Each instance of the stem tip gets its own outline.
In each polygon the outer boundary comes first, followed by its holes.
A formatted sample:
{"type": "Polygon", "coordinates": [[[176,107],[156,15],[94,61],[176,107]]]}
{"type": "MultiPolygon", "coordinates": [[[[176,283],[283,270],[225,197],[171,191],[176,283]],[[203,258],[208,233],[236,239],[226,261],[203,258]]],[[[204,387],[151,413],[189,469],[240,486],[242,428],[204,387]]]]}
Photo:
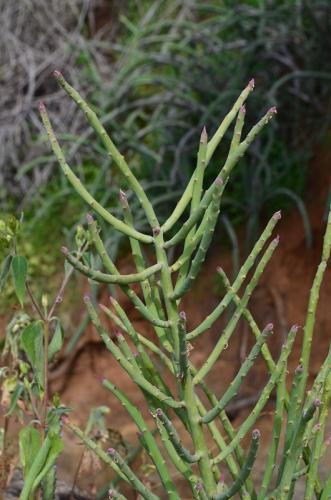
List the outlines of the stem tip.
{"type": "Polygon", "coordinates": [[[46,109],[45,105],[43,101],[39,101],[39,111],[42,113],[46,111],[46,109]]]}
{"type": "Polygon", "coordinates": [[[206,144],[208,140],[208,136],[207,134],[206,127],[204,126],[202,131],[201,134],[200,138],[200,142],[206,144]]]}
{"type": "Polygon", "coordinates": [[[252,438],[255,439],[259,439],[261,435],[260,431],[258,429],[254,429],[252,432],[252,438]]]}
{"type": "Polygon", "coordinates": [[[255,85],[255,79],[253,78],[249,81],[248,86],[249,86],[251,90],[253,90],[255,85]]]}
{"type": "Polygon", "coordinates": [[[89,213],[86,214],[86,219],[88,224],[92,224],[94,221],[93,216],[89,213]]]}
{"type": "Polygon", "coordinates": [[[280,210],[278,211],[273,214],[273,219],[276,220],[280,220],[282,215],[280,210]]]}
{"type": "Polygon", "coordinates": [[[56,69],[53,73],[54,77],[57,79],[63,78],[63,76],[61,72],[57,70],[56,69]]]}

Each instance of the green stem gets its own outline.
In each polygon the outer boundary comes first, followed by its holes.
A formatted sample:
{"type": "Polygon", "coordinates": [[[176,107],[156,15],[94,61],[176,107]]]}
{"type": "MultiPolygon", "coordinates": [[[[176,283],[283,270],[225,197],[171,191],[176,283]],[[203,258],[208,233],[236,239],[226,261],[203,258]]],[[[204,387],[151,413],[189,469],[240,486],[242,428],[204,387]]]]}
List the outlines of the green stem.
{"type": "MultiPolygon", "coordinates": [[[[207,142],[208,140],[207,134],[205,126],[201,134],[198,154],[197,157],[197,165],[193,176],[192,199],[191,203],[190,212],[191,213],[197,208],[200,202],[203,188],[203,182],[206,163],[207,142]]],[[[189,268],[189,264],[188,259],[180,269],[177,280],[178,285],[184,280],[187,274],[189,268]]],[[[189,242],[193,237],[195,233],[195,227],[193,227],[185,240],[184,248],[183,253],[186,253],[189,242]]]]}
{"type": "Polygon", "coordinates": [[[156,416],[160,419],[166,430],[168,434],[170,440],[176,451],[182,460],[188,463],[195,463],[200,459],[199,455],[195,454],[191,454],[183,445],[177,431],[174,426],[170,420],[162,410],[159,407],[156,411],[156,416]]]}
{"type": "Polygon", "coordinates": [[[260,440],[260,433],[257,429],[252,432],[252,439],[249,451],[247,457],[243,466],[236,480],[230,488],[225,492],[215,496],[215,500],[227,500],[232,498],[237,493],[244,483],[250,474],[252,470],[253,465],[256,459],[258,449],[260,440]]]}
{"type": "Polygon", "coordinates": [[[177,299],[181,298],[191,287],[193,283],[196,279],[204,261],[213,236],[219,214],[219,210],[221,195],[223,191],[222,186],[222,182],[216,180],[216,187],[214,191],[208,217],[206,222],[206,226],[199,247],[195,256],[191,263],[190,269],[186,277],[177,281],[173,297],[177,299]]]}
{"type": "MultiPolygon", "coordinates": [[[[88,213],[87,219],[91,238],[100,256],[105,267],[111,274],[118,275],[120,274],[117,268],[108,255],[98,232],[96,223],[91,215],[88,213]]],[[[122,290],[129,298],[135,307],[142,315],[146,319],[153,325],[166,328],[169,327],[169,323],[152,314],[148,308],[143,303],[134,291],[127,285],[120,285],[122,290]]],[[[170,344],[165,341],[164,345],[168,350],[172,350],[170,344]]]]}
{"type": "Polygon", "coordinates": [[[50,123],[46,108],[42,102],[39,107],[40,112],[43,123],[48,134],[52,149],[62,169],[64,174],[81,198],[92,208],[106,221],[116,229],[126,235],[136,238],[140,241],[147,243],[151,243],[153,239],[151,236],[143,234],[131,228],[115,217],[93,198],[83,185],[77,176],[73,172],[67,163],[61,148],[56,138],[50,123]]]}
{"type": "Polygon", "coordinates": [[[317,270],[311,290],[309,298],[308,308],[304,331],[304,335],[300,360],[303,367],[303,374],[298,391],[299,398],[303,400],[309,373],[309,364],[313,334],[316,318],[316,313],[320,290],[327,265],[330,256],[331,242],[331,210],[330,208],[326,231],[324,237],[323,244],[322,259],[317,270]]]}
{"type": "MultiPolygon", "coordinates": [[[[151,314],[163,320],[165,316],[163,308],[161,303],[159,291],[155,282],[150,283],[149,279],[145,279],[141,284],[143,294],[147,309],[150,310],[151,314]]],[[[139,241],[133,238],[129,238],[133,258],[138,272],[144,271],[146,267],[145,259],[139,241]]],[[[129,226],[134,227],[132,214],[124,191],[120,191],[120,199],[124,215],[124,220],[129,226]]],[[[167,337],[167,330],[153,325],[160,342],[162,346],[164,344],[170,348],[170,343],[167,337]]]]}
{"type": "Polygon", "coordinates": [[[153,275],[157,272],[161,270],[163,264],[156,264],[138,273],[133,273],[128,275],[124,275],[116,274],[112,275],[106,274],[96,270],[90,268],[82,263],[70,253],[66,247],[62,247],[62,250],[66,258],[71,265],[77,270],[89,278],[100,283],[113,284],[126,285],[141,282],[153,275]]]}
{"type": "Polygon", "coordinates": [[[305,411],[303,411],[300,419],[296,426],[295,432],[293,436],[291,445],[288,453],[281,480],[278,488],[272,493],[278,495],[279,500],[287,500],[289,493],[293,486],[292,484],[292,480],[298,461],[299,456],[302,452],[303,446],[303,437],[306,426],[308,422],[313,416],[317,407],[321,405],[319,400],[315,400],[309,408],[305,411]]]}
{"type": "MultiPolygon", "coordinates": [[[[244,154],[250,145],[264,126],[269,122],[272,117],[276,112],[276,108],[271,108],[251,130],[246,137],[227,159],[217,178],[219,179],[225,184],[229,177],[231,172],[239,160],[244,154]]],[[[188,219],[174,236],[165,243],[164,247],[169,248],[179,243],[183,239],[185,238],[191,229],[202,216],[208,207],[212,199],[216,187],[215,180],[205,193],[199,205],[192,213],[188,219]]]]}
{"type": "Polygon", "coordinates": [[[184,390],[184,397],[186,405],[192,438],[196,455],[199,456],[198,464],[202,479],[205,488],[208,495],[213,495],[216,490],[216,486],[213,474],[212,462],[209,456],[208,448],[204,437],[202,425],[195,395],[194,386],[190,372],[188,372],[187,377],[183,380],[184,390]]]}
{"type": "MultiPolygon", "coordinates": [[[[212,138],[208,143],[206,157],[206,166],[207,166],[217,146],[221,141],[224,135],[229,127],[254,86],[253,79],[243,91],[234,104],[231,110],[225,117],[212,138]]],[[[181,198],[177,204],[173,212],[164,224],[162,228],[164,233],[168,232],[174,225],[183,213],[189,202],[192,196],[195,172],[194,172],[181,198]]]]}
{"type": "Polygon", "coordinates": [[[286,369],[284,369],[277,385],[277,396],[275,412],[273,423],[273,428],[271,442],[264,470],[263,478],[260,490],[258,495],[257,500],[265,500],[267,497],[267,492],[274,472],[276,468],[277,451],[278,449],[283,419],[284,404],[286,385],[286,369]]]}
{"type": "Polygon", "coordinates": [[[279,240],[277,238],[271,242],[261,260],[257,266],[254,274],[251,280],[247,286],[241,302],[223,332],[211,353],[194,378],[194,384],[199,383],[200,379],[202,381],[212,368],[218,359],[220,354],[228,343],[229,340],[241,316],[243,310],[246,306],[253,292],[264,269],[271,258],[274,251],[278,245],[279,240]]]}
{"type": "MultiPolygon", "coordinates": [[[[212,313],[207,316],[196,328],[187,334],[187,339],[192,340],[209,329],[213,325],[233,299],[235,295],[246,278],[248,273],[253,266],[256,259],[262,250],[264,245],[271,235],[274,228],[280,218],[280,213],[276,212],[272,217],[258,240],[254,246],[250,254],[247,258],[230,290],[226,294],[222,300],[212,313]]],[[[246,309],[244,306],[243,311],[246,309]]]]}
{"type": "Polygon", "coordinates": [[[325,382],[319,417],[318,425],[319,427],[317,431],[315,441],[312,450],[311,462],[309,467],[304,500],[311,500],[313,496],[315,483],[318,477],[318,468],[322,451],[325,429],[326,424],[329,413],[329,408],[331,393],[331,373],[329,373],[325,382]]]}
{"type": "Polygon", "coordinates": [[[84,297],[90,317],[92,322],[103,341],[114,357],[137,385],[161,402],[173,408],[180,408],[185,406],[184,401],[176,401],[171,397],[165,394],[158,388],[153,385],[143,377],[143,375],[135,370],[131,364],[123,355],[120,350],[108,335],[108,334],[102,327],[95,310],[88,297],[84,297]]]}
{"type": "Polygon", "coordinates": [[[78,92],[65,81],[62,74],[55,70],[54,75],[58,82],[67,93],[77,104],[81,108],[90,124],[100,138],[110,156],[114,161],[122,174],[128,182],[135,193],[145,212],[152,228],[159,226],[158,220],[151,204],[146,194],[141,185],[130,169],[125,160],[112,141],[95,113],[82,98],[78,92]]]}
{"type": "Polygon", "coordinates": [[[95,453],[98,458],[107,465],[112,467],[113,469],[124,481],[129,482],[127,478],[120,468],[119,468],[104,450],[94,441],[87,436],[79,427],[74,424],[70,422],[65,422],[65,427],[75,434],[84,444],[88,448],[95,453]]]}
{"type": "Polygon", "coordinates": [[[275,385],[281,376],[286,366],[287,359],[291,351],[298,328],[296,325],[291,328],[286,342],[282,349],[282,351],[274,372],[265,386],[261,394],[259,399],[247,418],[241,425],[237,432],[235,437],[225,450],[214,459],[215,463],[218,463],[223,460],[230,453],[232,453],[235,448],[240,442],[252,426],[253,426],[268,400],[275,385]]]}
{"type": "Polygon", "coordinates": [[[236,376],[230,384],[228,388],[224,394],[218,402],[202,419],[202,423],[208,423],[214,420],[230,401],[234,397],[236,396],[240,386],[243,380],[253,365],[255,360],[260,352],[262,345],[265,343],[273,328],[273,324],[268,324],[261,334],[260,338],[258,340],[252,349],[236,376]]]}
{"type": "Polygon", "coordinates": [[[103,385],[115,395],[122,405],[133,419],[143,437],[143,442],[151,458],[154,463],[166,492],[169,496],[169,499],[176,500],[180,498],[172,481],[165,461],[160,452],[157,444],[152,433],[148,428],[146,423],[141,413],[125,394],[113,384],[109,381],[103,381],[103,385]]]}
{"type": "Polygon", "coordinates": [[[152,493],[138,478],[116,450],[113,448],[109,448],[108,453],[113,461],[116,463],[128,480],[135,490],[141,494],[144,499],[149,500],[159,500],[159,497],[152,493]]]}

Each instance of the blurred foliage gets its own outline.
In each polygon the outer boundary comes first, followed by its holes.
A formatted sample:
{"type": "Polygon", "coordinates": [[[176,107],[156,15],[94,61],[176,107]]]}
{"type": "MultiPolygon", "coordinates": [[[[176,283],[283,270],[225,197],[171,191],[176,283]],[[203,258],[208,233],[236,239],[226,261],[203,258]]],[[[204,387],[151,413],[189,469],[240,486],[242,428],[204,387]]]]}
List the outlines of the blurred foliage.
{"type": "MultiPolygon", "coordinates": [[[[130,17],[120,18],[128,31],[127,36],[111,45],[118,54],[113,77],[102,91],[102,96],[91,94],[90,98],[101,114],[107,113],[105,122],[115,140],[130,158],[130,163],[142,178],[167,180],[170,195],[175,187],[185,185],[194,168],[196,145],[203,126],[212,134],[225,111],[249,79],[253,76],[260,90],[266,94],[265,108],[276,104],[279,111],[278,120],[257,141],[232,182],[225,209],[233,223],[247,220],[247,247],[251,245],[258,235],[260,214],[267,215],[275,208],[285,207],[294,202],[302,213],[309,243],[309,226],[302,201],[296,196],[302,194],[305,184],[308,160],[313,142],[324,133],[329,123],[331,64],[328,54],[330,49],[327,39],[331,24],[331,4],[320,0],[307,3],[281,2],[273,0],[254,2],[149,2],[142,17],[133,24],[130,17]]],[[[254,96],[249,104],[248,119],[255,120],[257,113],[257,102],[254,96]]],[[[216,161],[208,173],[212,178],[220,164],[216,161]]],[[[222,163],[227,147],[220,148],[218,160],[222,163]]],[[[163,209],[167,214],[172,207],[167,198],[163,209]]]]}
{"type": "MultiPolygon", "coordinates": [[[[211,137],[224,113],[250,78],[254,76],[261,95],[266,95],[264,106],[278,105],[278,119],[258,139],[234,176],[224,203],[222,221],[236,254],[235,225],[246,221],[246,246],[248,250],[259,231],[260,218],[266,218],[274,208],[287,208],[294,203],[303,215],[308,244],[310,239],[309,224],[302,199],[307,175],[307,164],[314,142],[319,139],[329,125],[331,64],[330,49],[331,4],[326,0],[294,2],[290,0],[248,1],[243,2],[223,1],[132,0],[125,3],[105,2],[102,13],[94,12],[96,25],[101,19],[102,29],[94,31],[93,45],[81,46],[75,56],[75,64],[82,76],[75,85],[91,103],[116,143],[144,185],[162,217],[169,214],[195,166],[195,155],[200,133],[205,124],[211,137]],[[116,37],[109,36],[110,24],[116,24],[116,37]],[[112,9],[116,3],[116,20],[112,9]],[[100,68],[100,53],[104,64],[100,68]]],[[[86,210],[57,168],[50,183],[36,185],[35,194],[25,200],[26,228],[32,248],[49,247],[49,255],[54,255],[55,241],[73,238],[73,232],[68,229],[86,210]]],[[[72,130],[65,124],[57,123],[56,130],[69,162],[96,198],[117,212],[118,185],[105,152],[88,127],[84,128],[79,121],[79,127],[72,130]]],[[[23,164],[18,174],[19,178],[49,169],[51,158],[48,152],[23,164]]],[[[214,176],[227,151],[227,139],[208,171],[207,182],[214,176]]],[[[48,102],[50,107],[65,109],[70,103],[66,95],[58,94],[48,102]]],[[[253,93],[247,113],[248,127],[258,116],[257,101],[253,93]]],[[[108,249],[114,256],[120,242],[109,235],[108,249]]],[[[145,221],[137,203],[134,207],[140,230],[144,228],[145,221]]],[[[40,148],[45,148],[45,137],[39,135],[37,142],[40,148]]],[[[74,124],[80,119],[77,112],[72,118],[74,124]]]]}

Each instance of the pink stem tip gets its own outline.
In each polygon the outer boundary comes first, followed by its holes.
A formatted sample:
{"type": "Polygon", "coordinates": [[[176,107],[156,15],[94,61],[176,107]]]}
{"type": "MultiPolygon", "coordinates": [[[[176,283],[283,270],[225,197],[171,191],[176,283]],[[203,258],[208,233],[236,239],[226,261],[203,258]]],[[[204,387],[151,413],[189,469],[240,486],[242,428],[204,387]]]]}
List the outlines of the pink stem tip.
{"type": "Polygon", "coordinates": [[[273,214],[273,219],[276,220],[280,220],[281,218],[281,211],[278,211],[273,214]]]}
{"type": "Polygon", "coordinates": [[[39,110],[41,113],[46,111],[46,109],[45,105],[43,101],[39,101],[39,110]]]}
{"type": "Polygon", "coordinates": [[[259,430],[258,429],[254,429],[252,432],[252,435],[253,439],[257,439],[260,438],[261,435],[259,430]]]}
{"type": "Polygon", "coordinates": [[[255,84],[255,79],[253,78],[249,81],[248,85],[253,91],[255,84]]]}
{"type": "Polygon", "coordinates": [[[57,70],[56,69],[53,73],[54,77],[58,79],[61,78],[63,78],[63,76],[61,72],[57,70]]]}
{"type": "Polygon", "coordinates": [[[86,214],[86,219],[88,224],[92,224],[94,221],[93,216],[89,213],[86,214]]]}
{"type": "Polygon", "coordinates": [[[201,134],[200,141],[205,144],[206,142],[207,144],[208,138],[207,131],[205,126],[204,126],[202,131],[201,134]]]}

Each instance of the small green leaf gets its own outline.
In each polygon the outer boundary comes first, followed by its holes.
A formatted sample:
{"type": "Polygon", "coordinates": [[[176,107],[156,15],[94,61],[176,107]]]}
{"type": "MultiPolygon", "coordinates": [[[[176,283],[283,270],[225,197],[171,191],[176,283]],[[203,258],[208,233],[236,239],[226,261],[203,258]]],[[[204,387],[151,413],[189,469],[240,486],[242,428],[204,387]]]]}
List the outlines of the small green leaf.
{"type": "Polygon", "coordinates": [[[25,479],[38,452],[40,448],[41,444],[41,436],[39,432],[34,428],[30,424],[28,426],[22,429],[19,434],[19,445],[20,459],[23,470],[24,477],[25,479]]]}
{"type": "Polygon", "coordinates": [[[58,319],[56,319],[57,323],[56,324],[55,331],[49,345],[48,354],[48,361],[52,360],[56,353],[60,351],[63,345],[63,339],[64,341],[62,327],[58,319]]]}
{"type": "Polygon", "coordinates": [[[12,260],[11,267],[13,276],[15,291],[18,299],[22,307],[24,302],[25,294],[25,286],[27,275],[27,262],[24,256],[14,256],[12,260]]]}
{"type": "Polygon", "coordinates": [[[24,386],[22,383],[18,383],[14,391],[12,392],[11,397],[9,409],[6,415],[6,416],[10,416],[12,414],[16,407],[17,402],[24,390],[24,386]]]}
{"type": "Polygon", "coordinates": [[[43,388],[44,362],[43,341],[42,326],[39,320],[30,324],[24,329],[21,336],[21,340],[22,348],[26,353],[33,369],[35,373],[39,386],[43,388]]]}
{"type": "Polygon", "coordinates": [[[10,253],[9,255],[7,255],[3,261],[1,268],[0,277],[0,293],[2,293],[5,287],[10,269],[13,257],[10,253]]]}

